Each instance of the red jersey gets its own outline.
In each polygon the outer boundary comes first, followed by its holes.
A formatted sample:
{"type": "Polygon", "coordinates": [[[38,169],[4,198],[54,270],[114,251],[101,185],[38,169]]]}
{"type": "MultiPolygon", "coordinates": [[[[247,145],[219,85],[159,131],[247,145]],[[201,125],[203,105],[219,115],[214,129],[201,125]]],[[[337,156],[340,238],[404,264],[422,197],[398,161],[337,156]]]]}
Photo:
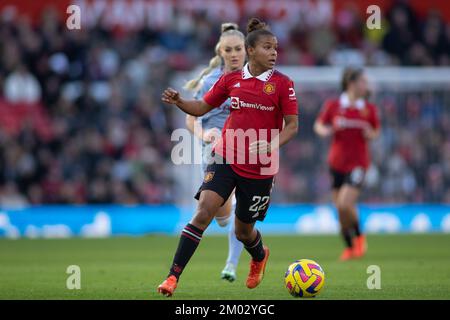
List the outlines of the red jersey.
{"type": "Polygon", "coordinates": [[[268,163],[260,158],[261,155],[250,155],[248,150],[251,143],[257,140],[265,140],[270,142],[273,137],[279,134],[283,126],[283,115],[298,115],[298,108],[293,83],[288,77],[279,72],[272,69],[267,71],[256,77],[250,74],[247,64],[243,69],[222,75],[218,80],[204,96],[204,100],[209,106],[218,107],[229,98],[231,99],[230,114],[227,119],[222,130],[222,137],[213,150],[229,162],[232,168],[238,175],[253,179],[263,179],[271,177],[277,173],[278,165],[274,172],[260,169],[272,167],[274,163],[268,163]]]}
{"type": "Polygon", "coordinates": [[[319,121],[334,128],[334,134],[328,158],[328,162],[331,168],[342,173],[348,173],[358,166],[367,169],[370,163],[370,157],[368,143],[363,133],[363,128],[369,125],[374,129],[378,129],[380,125],[376,107],[362,99],[358,100],[354,105],[350,105],[349,98],[344,92],[339,99],[333,99],[326,101],[319,116],[319,121]]]}

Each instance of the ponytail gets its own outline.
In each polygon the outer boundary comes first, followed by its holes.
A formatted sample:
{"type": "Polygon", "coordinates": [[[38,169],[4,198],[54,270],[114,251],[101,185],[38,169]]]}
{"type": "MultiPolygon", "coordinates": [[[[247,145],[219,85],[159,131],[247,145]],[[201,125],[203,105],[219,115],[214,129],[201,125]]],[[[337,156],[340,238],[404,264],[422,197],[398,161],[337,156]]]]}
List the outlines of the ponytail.
{"type": "Polygon", "coordinates": [[[184,89],[192,91],[198,90],[202,79],[211,72],[222,64],[222,59],[220,56],[220,41],[222,37],[232,35],[236,35],[244,39],[244,35],[238,30],[238,26],[236,23],[232,23],[223,23],[221,26],[221,35],[219,41],[216,45],[215,50],[215,56],[209,61],[209,65],[205,69],[204,68],[196,78],[190,80],[184,85],[184,89]]]}
{"type": "Polygon", "coordinates": [[[246,48],[251,47],[255,47],[258,40],[260,36],[274,36],[274,34],[270,31],[269,27],[266,23],[262,21],[257,18],[252,18],[248,21],[247,28],[247,34],[245,42],[246,46],[246,48]]]}
{"type": "Polygon", "coordinates": [[[217,54],[209,61],[209,63],[208,67],[204,68],[196,78],[190,80],[185,84],[184,89],[192,91],[197,91],[201,81],[201,80],[213,70],[221,65],[222,61],[221,57],[217,54]]]}

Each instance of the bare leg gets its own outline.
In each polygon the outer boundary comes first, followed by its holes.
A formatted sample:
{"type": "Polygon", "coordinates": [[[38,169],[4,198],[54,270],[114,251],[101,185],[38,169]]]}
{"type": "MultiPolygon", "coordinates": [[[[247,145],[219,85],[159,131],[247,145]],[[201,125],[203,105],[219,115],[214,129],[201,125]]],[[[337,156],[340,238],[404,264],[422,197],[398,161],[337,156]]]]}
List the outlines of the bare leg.
{"type": "Polygon", "coordinates": [[[205,190],[201,192],[199,201],[196,212],[190,223],[200,229],[205,230],[209,225],[216,214],[219,210],[222,204],[224,199],[220,195],[213,191],[205,190]]]}
{"type": "Polygon", "coordinates": [[[255,223],[243,223],[236,215],[235,220],[235,232],[237,239],[243,243],[244,247],[249,253],[254,261],[262,261],[265,257],[265,253],[264,249],[261,235],[259,232],[254,226],[255,223]]]}
{"type": "Polygon", "coordinates": [[[357,200],[360,194],[360,190],[352,186],[346,184],[340,189],[337,201],[337,206],[338,210],[344,217],[345,222],[348,227],[352,227],[356,223],[358,222],[358,217],[357,210],[356,206],[357,200]]]}
{"type": "Polygon", "coordinates": [[[345,183],[339,190],[333,192],[333,199],[335,203],[337,210],[339,214],[339,218],[341,227],[341,232],[347,247],[352,247],[352,237],[354,236],[355,226],[358,226],[358,219],[357,215],[356,202],[360,194],[360,190],[345,183]]]}
{"type": "Polygon", "coordinates": [[[235,232],[237,239],[245,244],[245,243],[249,243],[255,240],[256,238],[256,233],[257,233],[254,227],[254,223],[249,224],[243,222],[236,217],[235,222],[235,232]]]}

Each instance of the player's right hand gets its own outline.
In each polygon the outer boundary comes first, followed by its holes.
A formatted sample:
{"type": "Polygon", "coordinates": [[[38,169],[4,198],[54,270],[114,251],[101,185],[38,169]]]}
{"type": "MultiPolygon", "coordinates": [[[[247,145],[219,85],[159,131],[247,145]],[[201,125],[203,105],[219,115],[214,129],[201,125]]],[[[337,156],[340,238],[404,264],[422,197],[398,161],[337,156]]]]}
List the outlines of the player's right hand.
{"type": "Polygon", "coordinates": [[[203,141],[208,144],[211,143],[217,143],[217,142],[221,137],[221,131],[217,128],[212,128],[203,133],[203,141]]]}
{"type": "Polygon", "coordinates": [[[321,134],[324,137],[328,137],[332,135],[333,135],[334,131],[335,131],[334,127],[330,126],[325,126],[322,131],[321,134]]]}
{"type": "Polygon", "coordinates": [[[176,104],[180,101],[180,97],[179,92],[169,87],[162,93],[162,101],[169,104],[176,104]]]}

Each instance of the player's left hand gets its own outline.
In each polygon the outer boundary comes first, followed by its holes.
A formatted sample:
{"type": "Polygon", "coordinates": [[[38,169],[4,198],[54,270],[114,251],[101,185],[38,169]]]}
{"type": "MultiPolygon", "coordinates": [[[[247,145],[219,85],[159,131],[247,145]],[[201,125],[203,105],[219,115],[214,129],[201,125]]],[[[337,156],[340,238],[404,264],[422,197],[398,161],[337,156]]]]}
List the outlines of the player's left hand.
{"type": "Polygon", "coordinates": [[[364,137],[369,140],[375,138],[376,134],[375,130],[369,125],[368,125],[364,127],[363,130],[364,137]]]}
{"type": "Polygon", "coordinates": [[[212,128],[203,133],[203,137],[202,138],[204,142],[208,144],[211,143],[215,144],[221,137],[221,131],[217,128],[212,128]]]}
{"type": "Polygon", "coordinates": [[[252,154],[267,154],[271,152],[272,152],[272,147],[270,143],[268,141],[264,140],[257,140],[250,144],[249,148],[249,152],[252,154]]]}
{"type": "Polygon", "coordinates": [[[179,92],[171,88],[167,88],[162,94],[161,100],[166,103],[171,104],[176,104],[180,102],[180,96],[179,92]]]}

